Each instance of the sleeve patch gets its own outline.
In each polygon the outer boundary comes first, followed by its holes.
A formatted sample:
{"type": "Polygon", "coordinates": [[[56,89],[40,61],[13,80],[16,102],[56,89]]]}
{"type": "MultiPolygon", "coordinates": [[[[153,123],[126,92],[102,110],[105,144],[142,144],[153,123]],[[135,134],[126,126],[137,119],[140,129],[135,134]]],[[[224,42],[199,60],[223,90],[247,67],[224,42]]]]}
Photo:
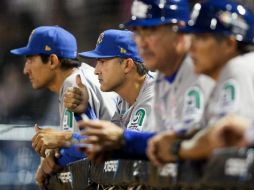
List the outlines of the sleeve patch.
{"type": "Polygon", "coordinates": [[[200,119],[204,110],[204,104],[203,95],[201,91],[198,87],[190,87],[185,94],[184,99],[183,112],[183,116],[185,121],[191,120],[195,119],[194,120],[200,119]]]}
{"type": "Polygon", "coordinates": [[[140,131],[142,130],[142,127],[144,123],[146,116],[146,110],[143,108],[139,108],[134,114],[132,118],[133,118],[130,123],[128,127],[128,129],[140,131]]]}
{"type": "Polygon", "coordinates": [[[230,112],[235,111],[238,106],[239,100],[239,87],[238,83],[234,80],[231,79],[227,81],[222,85],[220,94],[219,99],[219,108],[224,112],[230,112]]]}
{"type": "Polygon", "coordinates": [[[65,110],[63,121],[63,130],[73,131],[73,112],[69,111],[70,110],[65,110]]]}

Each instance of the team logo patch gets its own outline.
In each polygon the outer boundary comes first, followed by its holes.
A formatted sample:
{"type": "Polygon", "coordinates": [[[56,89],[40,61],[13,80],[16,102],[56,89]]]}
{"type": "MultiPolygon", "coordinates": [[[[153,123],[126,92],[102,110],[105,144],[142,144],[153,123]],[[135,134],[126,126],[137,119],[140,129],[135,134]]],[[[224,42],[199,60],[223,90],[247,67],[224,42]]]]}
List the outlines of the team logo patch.
{"type": "Polygon", "coordinates": [[[97,44],[98,46],[101,42],[102,43],[104,37],[104,33],[101,33],[97,40],[97,44]]]}
{"type": "Polygon", "coordinates": [[[140,1],[134,1],[132,6],[131,11],[132,16],[139,18],[146,18],[146,16],[149,6],[146,4],[140,1]]]}
{"type": "Polygon", "coordinates": [[[239,88],[238,83],[234,80],[230,79],[223,84],[221,88],[221,91],[219,99],[219,109],[224,112],[224,113],[229,112],[235,111],[238,105],[239,101],[239,88]]]}
{"type": "Polygon", "coordinates": [[[70,110],[65,110],[63,121],[63,130],[65,130],[72,131],[73,129],[73,112],[69,111],[70,110]]]}
{"type": "Polygon", "coordinates": [[[204,109],[203,100],[203,95],[198,87],[191,87],[186,93],[184,98],[184,102],[183,113],[184,121],[188,122],[189,121],[199,119],[202,115],[204,109]]]}
{"type": "Polygon", "coordinates": [[[128,127],[128,129],[136,130],[141,131],[146,117],[146,110],[143,108],[141,108],[136,111],[130,124],[128,127]]]}

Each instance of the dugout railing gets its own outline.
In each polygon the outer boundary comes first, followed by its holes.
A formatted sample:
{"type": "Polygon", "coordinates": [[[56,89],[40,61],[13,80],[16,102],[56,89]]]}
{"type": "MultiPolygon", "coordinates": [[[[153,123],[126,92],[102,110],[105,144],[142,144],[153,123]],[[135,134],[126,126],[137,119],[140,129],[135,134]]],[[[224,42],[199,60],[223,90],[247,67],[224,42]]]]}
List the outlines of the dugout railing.
{"type": "Polygon", "coordinates": [[[117,168],[114,168],[116,161],[110,162],[112,170],[107,169],[107,173],[105,170],[105,164],[95,165],[86,159],[69,164],[64,170],[64,171],[51,177],[50,183],[47,188],[48,190],[59,189],[74,190],[97,189],[163,189],[161,190],[179,189],[183,190],[190,189],[197,190],[201,189],[218,190],[254,190],[254,149],[250,148],[242,149],[222,149],[215,152],[212,157],[208,160],[191,161],[189,160],[176,163],[171,163],[159,168],[152,165],[146,161],[137,161],[121,160],[116,164],[117,168]],[[128,164],[128,170],[121,170],[121,164],[128,164]]]}

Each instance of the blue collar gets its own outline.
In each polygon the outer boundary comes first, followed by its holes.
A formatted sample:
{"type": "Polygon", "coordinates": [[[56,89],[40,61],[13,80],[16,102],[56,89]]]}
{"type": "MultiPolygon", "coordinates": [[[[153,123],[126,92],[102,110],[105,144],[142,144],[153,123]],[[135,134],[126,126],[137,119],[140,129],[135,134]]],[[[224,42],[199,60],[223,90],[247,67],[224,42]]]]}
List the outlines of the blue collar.
{"type": "Polygon", "coordinates": [[[171,84],[175,81],[177,73],[177,71],[170,76],[165,76],[165,79],[171,84]]]}

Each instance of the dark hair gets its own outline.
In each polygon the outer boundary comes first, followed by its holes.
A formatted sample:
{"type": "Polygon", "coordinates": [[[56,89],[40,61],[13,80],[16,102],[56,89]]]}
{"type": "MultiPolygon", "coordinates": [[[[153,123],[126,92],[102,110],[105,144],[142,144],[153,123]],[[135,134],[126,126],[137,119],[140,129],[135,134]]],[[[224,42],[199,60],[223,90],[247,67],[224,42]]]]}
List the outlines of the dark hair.
{"type": "Polygon", "coordinates": [[[140,62],[134,61],[135,64],[137,69],[137,73],[141,76],[142,76],[148,73],[148,69],[144,66],[144,64],[140,62]]]}
{"type": "MultiPolygon", "coordinates": [[[[74,59],[64,58],[58,57],[59,61],[60,59],[61,64],[61,68],[66,69],[72,68],[75,67],[79,67],[81,64],[79,60],[78,59],[74,59]]],[[[47,63],[49,60],[50,55],[43,54],[39,54],[39,56],[40,56],[43,63],[47,63]]]]}
{"type": "MultiPolygon", "coordinates": [[[[245,54],[249,52],[254,51],[254,45],[249,43],[243,42],[241,42],[237,41],[237,50],[239,53],[240,54],[245,54]]],[[[216,34],[214,35],[216,40],[219,41],[223,40],[228,37],[225,35],[220,35],[222,34],[218,35],[216,34]]]]}
{"type": "Polygon", "coordinates": [[[241,42],[237,42],[237,50],[238,50],[240,54],[244,54],[248,53],[252,51],[254,51],[254,45],[252,44],[241,42]]]}
{"type": "MultiPolygon", "coordinates": [[[[142,76],[148,73],[148,69],[145,67],[143,63],[135,61],[132,59],[134,63],[136,66],[137,73],[141,76],[142,76]]],[[[120,63],[122,63],[124,59],[125,58],[120,58],[120,63]]]]}

